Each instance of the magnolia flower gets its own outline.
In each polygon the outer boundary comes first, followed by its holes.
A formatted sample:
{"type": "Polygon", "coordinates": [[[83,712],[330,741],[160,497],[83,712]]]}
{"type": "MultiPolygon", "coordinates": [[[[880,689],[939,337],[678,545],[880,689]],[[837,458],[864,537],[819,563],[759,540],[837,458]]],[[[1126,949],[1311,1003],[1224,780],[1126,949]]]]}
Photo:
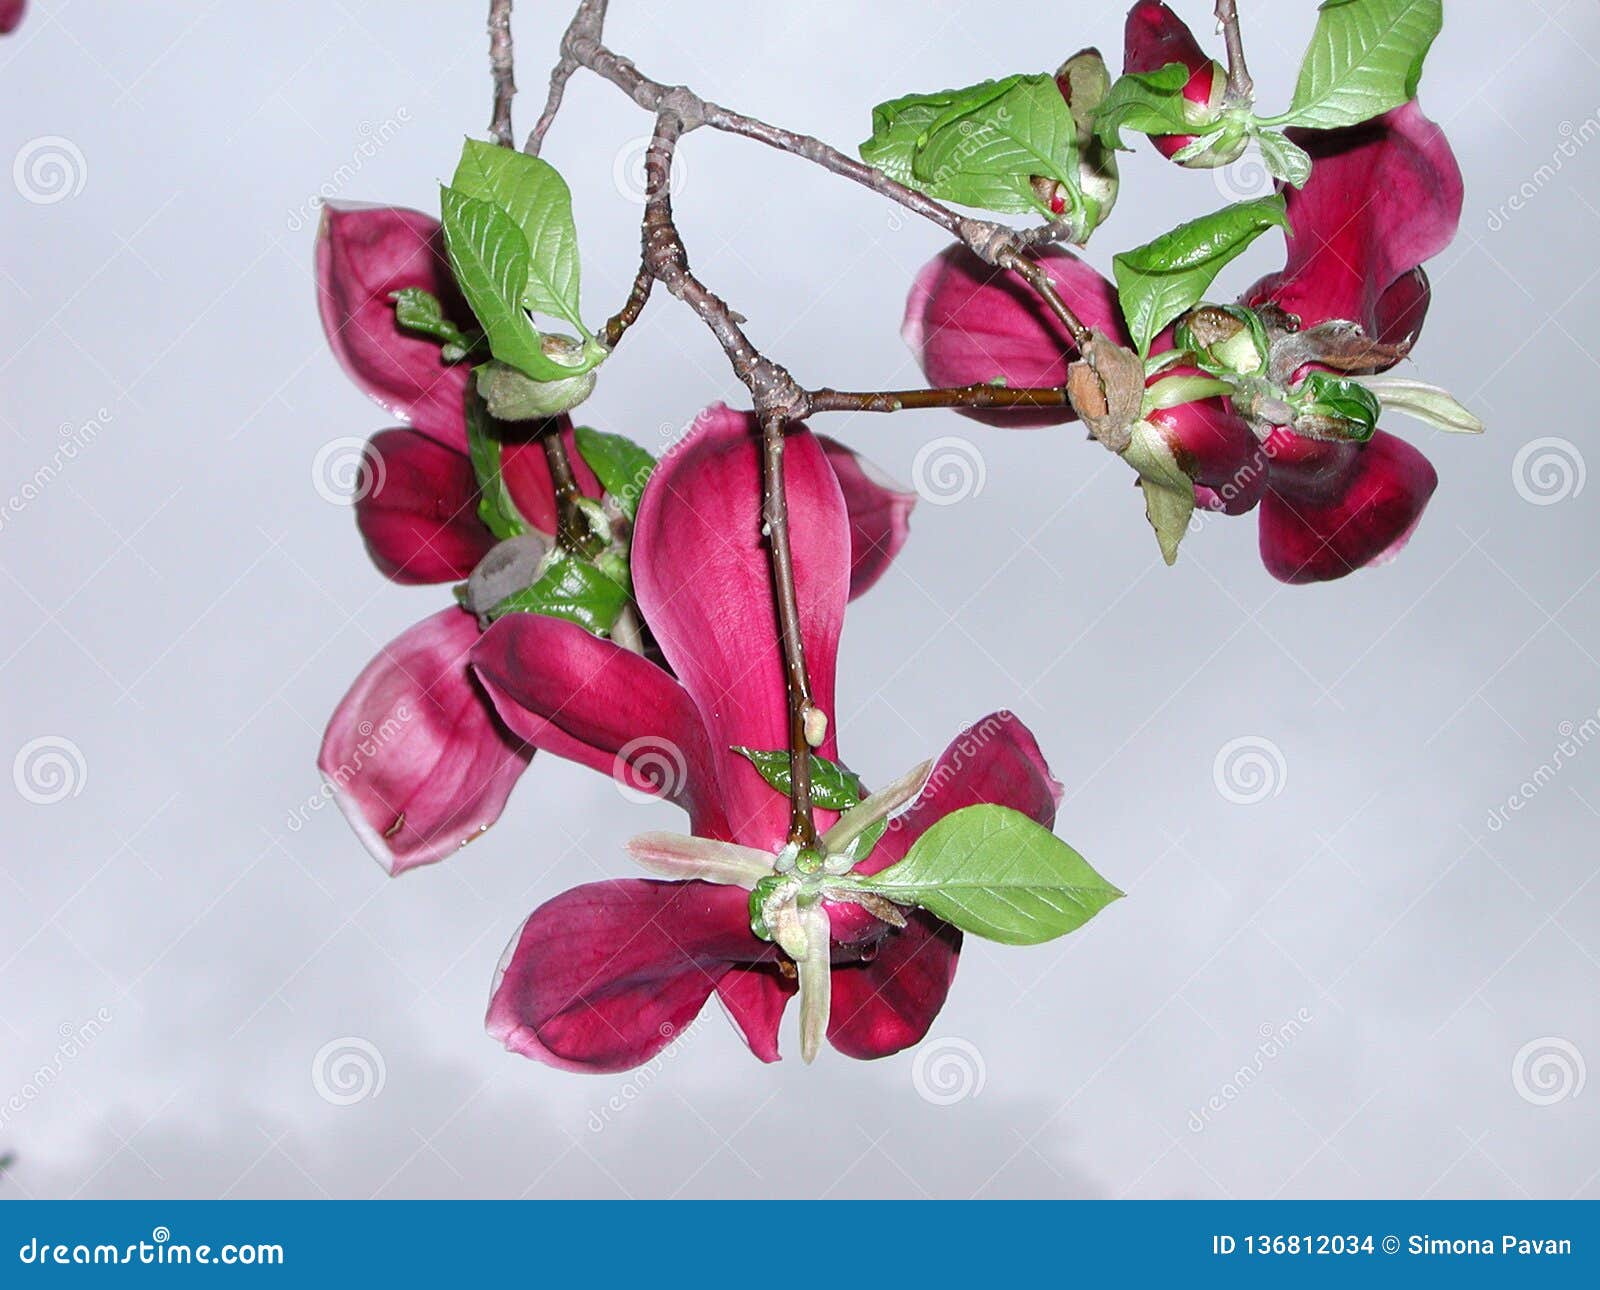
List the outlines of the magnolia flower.
{"type": "MultiPolygon", "coordinates": [[[[444,261],[438,223],[421,213],[397,208],[328,206],[316,247],[319,310],[330,345],[354,382],[407,426],[378,432],[367,445],[366,493],[355,504],[358,527],[377,569],[396,583],[419,584],[469,582],[500,547],[478,513],[478,484],[468,455],[465,422],[468,365],[444,362],[438,342],[397,327],[392,293],[410,286],[432,293],[463,329],[473,324],[444,261]]],[[[467,655],[481,633],[476,616],[453,606],[432,614],[385,646],[360,675],[329,721],[317,763],[333,796],[371,853],[392,874],[442,859],[496,821],[533,748],[503,725],[467,669],[467,655]]],[[[913,497],[894,488],[846,448],[829,443],[823,449],[850,507],[850,592],[857,595],[879,579],[905,540],[913,497]]],[[[528,541],[550,543],[556,527],[555,495],[542,447],[507,434],[500,470],[512,500],[534,533],[528,541]]],[[[588,497],[599,498],[600,486],[575,448],[569,422],[557,421],[578,483],[588,497]]]]}
{"type": "MultiPolygon", "coordinates": [[[[633,573],[639,603],[668,667],[553,618],[513,614],[492,625],[472,651],[473,666],[507,725],[531,745],[581,762],[683,806],[694,840],[654,834],[634,841],[632,853],[654,871],[698,876],[677,882],[638,879],[591,883],[559,895],[535,911],[512,939],[492,990],[486,1025],[511,1050],[565,1069],[607,1072],[632,1068],[660,1052],[715,994],[758,1059],[777,1060],[779,1023],[796,986],[795,957],[753,933],[748,883],[783,865],[791,805],[739,750],[788,747],[788,712],[765,542],[761,535],[758,441],[751,418],[718,407],[658,466],[638,510],[633,573]]],[[[832,1006],[821,1009],[832,1046],[858,1059],[885,1056],[919,1041],[947,997],[960,947],[960,933],[924,912],[885,910],[886,920],[859,903],[824,900],[798,919],[817,954],[832,1006]]],[[[874,813],[915,796],[860,866],[873,873],[898,860],[932,823],[959,808],[988,802],[1012,807],[1049,827],[1061,792],[1022,722],[1003,712],[987,718],[873,805],[874,813]]],[[[798,603],[814,705],[830,719],[816,754],[836,761],[835,661],[849,584],[850,516],[822,444],[802,427],[790,432],[784,457],[798,603]]],[[[824,833],[824,850],[851,850],[842,833],[824,833]]],[[[819,829],[842,828],[834,812],[817,810],[819,829]]],[[[815,1013],[806,1026],[806,1054],[821,1032],[815,1013]]]]}
{"type": "MultiPolygon", "coordinates": [[[[1130,73],[1154,72],[1174,62],[1184,65],[1190,73],[1180,93],[1196,116],[1198,124],[1213,121],[1222,109],[1227,80],[1227,69],[1204,53],[1187,26],[1161,0],[1141,0],[1130,8],[1125,25],[1124,71],[1130,73]]],[[[1232,144],[1213,150],[1208,148],[1188,164],[1206,169],[1227,164],[1240,156],[1245,141],[1242,137],[1232,144]]],[[[1196,142],[1196,135],[1151,135],[1151,143],[1168,159],[1196,142]]]]}
{"type": "MultiPolygon", "coordinates": [[[[1285,191],[1289,226],[1287,266],[1246,291],[1242,304],[1275,307],[1292,316],[1301,333],[1333,320],[1357,325],[1375,349],[1366,373],[1389,367],[1416,339],[1430,296],[1421,263],[1444,249],[1455,233],[1462,202],[1461,176],[1442,132],[1411,102],[1367,123],[1341,130],[1289,132],[1315,161],[1305,188],[1285,191]]],[[[1211,397],[1157,411],[1148,418],[1195,489],[1195,505],[1236,514],[1259,507],[1261,557],[1272,575],[1291,583],[1331,580],[1393,557],[1413,532],[1438,479],[1427,459],[1410,445],[1378,430],[1366,443],[1309,439],[1284,426],[1264,424],[1254,430],[1231,402],[1211,397]]],[[[959,246],[944,251],[919,273],[907,301],[903,334],[934,385],[999,382],[1060,387],[1077,352],[1070,335],[1014,275],[996,271],[959,246]]],[[[1038,261],[1085,325],[1128,344],[1113,286],[1082,261],[1060,248],[1040,251],[1038,261]]],[[[968,413],[992,424],[1038,426],[1073,420],[1071,411],[1044,410],[1015,415],[994,411],[968,413]]],[[[1152,355],[1173,348],[1170,328],[1152,344],[1152,355]]],[[[1319,364],[1312,357],[1287,375],[1296,379],[1319,364]]],[[[1169,368],[1151,382],[1185,371],[1169,368]]]]}

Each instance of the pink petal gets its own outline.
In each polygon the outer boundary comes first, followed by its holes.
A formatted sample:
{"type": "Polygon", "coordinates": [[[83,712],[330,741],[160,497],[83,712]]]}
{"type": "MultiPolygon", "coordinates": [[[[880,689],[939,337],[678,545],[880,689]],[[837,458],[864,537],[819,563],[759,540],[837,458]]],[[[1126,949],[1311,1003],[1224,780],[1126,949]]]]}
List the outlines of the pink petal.
{"type": "Polygon", "coordinates": [[[381,431],[368,442],[366,478],[373,486],[354,503],[357,523],[371,558],[382,574],[403,584],[424,584],[463,580],[493,545],[493,536],[477,515],[478,490],[469,458],[411,429],[381,431]]]}
{"type": "Polygon", "coordinates": [[[733,967],[773,957],[775,951],[750,933],[745,891],[696,882],[662,882],[640,879],[593,883],[569,890],[536,909],[513,939],[494,984],[486,1021],[487,1031],[512,1051],[563,1069],[602,1073],[626,1070],[651,1059],[691,1025],[712,991],[733,967]]]}
{"type": "Polygon", "coordinates": [[[444,363],[439,342],[400,331],[396,323],[391,294],[403,287],[417,286],[439,297],[450,316],[463,326],[472,325],[471,315],[459,297],[445,261],[438,222],[418,211],[396,208],[330,204],[325,207],[316,247],[318,302],[325,333],[337,358],[360,388],[398,418],[449,447],[465,452],[464,397],[469,365],[444,363]]]}
{"type": "Polygon", "coordinates": [[[839,481],[849,515],[851,547],[850,597],[855,598],[872,587],[893,561],[909,536],[909,517],[917,499],[915,493],[899,488],[870,462],[828,436],[817,435],[817,442],[821,445],[839,481]]]}
{"type": "Polygon", "coordinates": [[[762,1061],[770,1063],[780,1060],[778,1033],[785,1007],[796,992],[796,986],[769,964],[750,967],[735,966],[717,983],[717,994],[739,1032],[755,1056],[762,1061]]]}
{"type": "Polygon", "coordinates": [[[20,24],[26,9],[26,0],[0,0],[0,34],[8,34],[20,24]]]}
{"type": "Polygon", "coordinates": [[[317,763],[334,797],[367,848],[392,875],[442,859],[493,824],[533,751],[503,728],[467,672],[467,655],[479,633],[473,617],[452,607],[428,617],[396,638],[363,670],[329,721],[317,763]]]}
{"type": "Polygon", "coordinates": [[[1345,466],[1281,482],[1275,460],[1272,484],[1260,507],[1260,547],[1264,563],[1273,576],[1291,584],[1331,580],[1393,557],[1411,536],[1438,481],[1429,460],[1405,441],[1379,431],[1353,455],[1341,456],[1345,466]]]}
{"type": "Polygon", "coordinates": [[[471,665],[505,724],[530,745],[619,778],[636,791],[667,797],[688,811],[695,835],[725,840],[732,838],[721,803],[716,764],[699,714],[685,689],[663,668],[609,640],[597,637],[575,624],[541,614],[512,613],[496,621],[470,651],[471,665]]]}
{"type": "MultiPolygon", "coordinates": [[[[549,421],[522,425],[496,424],[505,438],[502,454],[502,475],[518,509],[531,526],[552,535],[557,529],[557,513],[553,486],[543,443],[535,440],[534,435],[544,433],[549,421]]],[[[587,497],[600,498],[602,491],[597,480],[577,449],[570,420],[564,416],[556,419],[561,425],[566,454],[580,489],[587,497]]]]}
{"type": "MultiPolygon", "coordinates": [[[[762,535],[759,441],[754,417],[717,405],[698,416],[695,429],[660,462],[641,500],[635,524],[633,571],[638,603],[670,666],[689,692],[706,726],[734,841],[775,851],[787,837],[788,804],[731,745],[777,750],[788,746],[787,706],[767,543],[762,535]]],[[[814,701],[829,718],[829,733],[818,752],[834,757],[834,676],[838,638],[849,588],[851,560],[849,521],[838,480],[816,438],[802,427],[790,431],[785,452],[785,474],[802,634],[814,701]]]]}
{"type": "MultiPolygon", "coordinates": [[[[1172,63],[1181,63],[1190,69],[1191,74],[1183,89],[1183,97],[1195,104],[1210,104],[1216,85],[1215,64],[1201,49],[1188,26],[1166,4],[1148,0],[1142,0],[1129,10],[1125,24],[1124,72],[1150,73],[1172,63]]],[[[1194,135],[1152,136],[1151,141],[1163,155],[1169,158],[1193,141],[1194,135]]]]}
{"type": "MultiPolygon", "coordinates": [[[[920,271],[909,293],[901,333],[933,386],[954,386],[1001,381],[1013,387],[1062,387],[1066,381],[1068,365],[1077,351],[1065,327],[1014,273],[987,265],[965,247],[950,246],[920,271]]],[[[1081,322],[1122,341],[1124,335],[1114,286],[1066,250],[1052,247],[1036,256],[1081,322]]],[[[1062,424],[1075,418],[1071,410],[962,410],[964,414],[989,424],[1015,428],[1062,424]]]]}
{"type": "Polygon", "coordinates": [[[1299,317],[1306,328],[1334,318],[1361,323],[1372,334],[1396,339],[1418,331],[1426,304],[1426,280],[1413,277],[1415,268],[1447,247],[1458,227],[1463,197],[1461,174],[1444,134],[1413,101],[1374,120],[1341,130],[1289,132],[1314,156],[1312,175],[1303,189],[1285,191],[1290,232],[1286,269],[1259,282],[1246,296],[1255,305],[1270,300],[1299,317]]]}
{"type": "MultiPolygon", "coordinates": [[[[833,1008],[828,1037],[837,1049],[855,1058],[883,1057],[920,1041],[942,1007],[955,972],[962,937],[957,930],[921,913],[913,915],[906,929],[885,933],[876,957],[867,962],[836,965],[833,974],[833,1008]]],[[[863,872],[876,872],[903,858],[912,843],[937,820],[962,807],[986,803],[1009,806],[1052,828],[1062,788],[1052,777],[1032,734],[1013,713],[1002,711],[990,715],[960,734],[938,759],[921,794],[909,810],[894,820],[870,857],[860,867],[863,872]]]]}

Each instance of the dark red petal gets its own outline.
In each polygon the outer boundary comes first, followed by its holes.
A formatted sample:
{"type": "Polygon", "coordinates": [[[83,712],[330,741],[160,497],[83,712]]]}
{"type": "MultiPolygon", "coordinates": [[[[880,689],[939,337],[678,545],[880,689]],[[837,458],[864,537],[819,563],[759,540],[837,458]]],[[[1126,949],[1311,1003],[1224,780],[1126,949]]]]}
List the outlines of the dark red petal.
{"type": "Polygon", "coordinates": [[[465,452],[464,394],[469,373],[468,365],[444,363],[439,342],[400,331],[396,323],[391,293],[405,287],[419,287],[438,296],[449,314],[462,326],[472,325],[472,316],[460,299],[446,264],[438,222],[417,211],[391,207],[365,207],[330,204],[325,207],[316,247],[318,303],[324,330],[335,355],[359,387],[398,418],[449,447],[465,452]]]}
{"type": "Polygon", "coordinates": [[[609,640],[599,638],[575,624],[545,615],[513,612],[494,623],[473,648],[470,663],[506,725],[533,746],[622,779],[634,790],[668,797],[690,813],[692,832],[700,836],[732,840],[722,808],[715,761],[700,717],[685,689],[665,669],[609,640]]]}
{"type": "MultiPolygon", "coordinates": [[[[962,937],[957,930],[919,912],[903,930],[887,932],[871,962],[836,965],[832,974],[833,996],[828,1038],[840,1051],[857,1058],[883,1057],[921,1040],[942,1007],[955,972],[962,937]]],[[[1008,806],[1051,828],[1061,793],[1029,729],[1009,711],[990,715],[960,734],[938,759],[921,794],[906,812],[896,818],[861,870],[874,873],[903,858],[910,845],[937,820],[962,807],[986,803],[1008,806]]]]}
{"type": "Polygon", "coordinates": [[[505,729],[467,670],[467,654],[479,635],[475,619],[464,611],[452,607],[423,620],[394,640],[363,670],[330,719],[317,762],[333,796],[369,850],[391,874],[445,858],[495,822],[533,750],[505,729]]]}
{"type": "MultiPolygon", "coordinates": [[[[694,699],[710,738],[734,841],[775,852],[787,839],[789,805],[732,746],[772,749],[788,747],[788,712],[767,541],[763,534],[758,434],[754,417],[717,405],[698,416],[695,429],[660,462],[641,500],[634,532],[633,576],[640,609],[674,672],[694,699]]],[[[817,752],[834,757],[834,678],[838,639],[849,589],[851,554],[848,515],[837,478],[815,437],[801,425],[788,432],[784,461],[799,613],[814,701],[829,718],[829,732],[817,752]]]]}
{"type": "Polygon", "coordinates": [[[0,34],[7,34],[13,31],[20,23],[26,10],[26,0],[0,0],[0,34]]]}
{"type": "Polygon", "coordinates": [[[486,1021],[487,1030],[510,1050],[563,1069],[604,1073],[629,1069],[651,1059],[693,1022],[710,994],[734,964],[748,964],[772,957],[775,951],[750,933],[745,891],[698,882],[662,882],[640,879],[593,883],[569,890],[536,909],[513,939],[494,983],[486,1021]]]}
{"type": "Polygon", "coordinates": [[[1413,532],[1437,484],[1437,475],[1425,456],[1404,441],[1380,431],[1348,461],[1344,471],[1326,470],[1310,480],[1281,481],[1275,463],[1271,486],[1260,507],[1260,547],[1264,564],[1276,578],[1294,584],[1337,579],[1365,566],[1383,563],[1398,553],[1413,532]]]}
{"type": "MultiPolygon", "coordinates": [[[[1146,420],[1160,429],[1178,464],[1196,485],[1206,491],[1202,504],[1236,515],[1254,508],[1266,488],[1269,464],[1251,427],[1223,399],[1213,398],[1186,403],[1152,412],[1146,420]]],[[[1161,376],[1200,376],[1199,370],[1181,365],[1163,372],[1161,376]]]]}
{"type": "MultiPolygon", "coordinates": [[[[965,247],[953,245],[923,267],[908,294],[901,334],[934,387],[999,382],[1015,387],[1064,387],[1069,363],[1078,353],[1064,325],[1042,305],[1033,291],[1013,273],[987,265],[965,247]]],[[[1065,250],[1050,247],[1037,257],[1081,322],[1126,343],[1115,288],[1101,275],[1065,250]]],[[[963,414],[996,426],[1022,428],[1061,424],[1075,419],[1071,410],[996,411],[962,409],[963,414]]]]}
{"type": "Polygon", "coordinates": [[[364,479],[371,481],[370,489],[354,502],[357,524],[373,562],[385,576],[404,584],[424,584],[463,580],[493,545],[493,536],[477,515],[478,491],[469,458],[411,429],[394,429],[378,433],[368,442],[364,479]]]}
{"type": "Polygon", "coordinates": [[[718,982],[716,994],[754,1055],[764,1062],[780,1061],[778,1034],[785,1007],[796,991],[794,983],[779,973],[774,963],[750,967],[733,967],[718,982]]]}
{"type": "Polygon", "coordinates": [[[1426,299],[1425,280],[1404,282],[1415,268],[1447,247],[1458,227],[1463,197],[1461,174],[1444,133],[1412,102],[1361,125],[1332,131],[1290,131],[1313,158],[1312,175],[1303,189],[1285,191],[1290,232],[1286,269],[1259,282],[1245,297],[1255,305],[1269,300],[1299,317],[1306,328],[1331,319],[1354,320],[1374,335],[1419,329],[1426,299]]]}
{"type": "Polygon", "coordinates": [[[870,462],[828,436],[817,435],[819,441],[839,481],[849,515],[851,546],[850,597],[855,598],[874,585],[894,560],[909,535],[909,519],[917,494],[897,487],[870,462]]]}

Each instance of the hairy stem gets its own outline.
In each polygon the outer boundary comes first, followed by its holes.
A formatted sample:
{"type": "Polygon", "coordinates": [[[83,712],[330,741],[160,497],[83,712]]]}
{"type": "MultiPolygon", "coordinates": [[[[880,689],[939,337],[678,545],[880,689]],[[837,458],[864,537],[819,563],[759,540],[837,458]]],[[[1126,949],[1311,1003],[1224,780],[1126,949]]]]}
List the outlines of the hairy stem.
{"type": "Polygon", "coordinates": [[[489,53],[494,88],[492,116],[488,131],[497,144],[506,147],[514,146],[512,119],[512,101],[516,91],[513,69],[513,40],[511,28],[511,15],[513,0],[491,0],[487,25],[490,42],[489,53]]]}
{"type": "Polygon", "coordinates": [[[1245,59],[1236,0],[1215,0],[1215,16],[1224,38],[1228,63],[1228,99],[1235,104],[1248,103],[1253,99],[1253,83],[1245,59]]]}

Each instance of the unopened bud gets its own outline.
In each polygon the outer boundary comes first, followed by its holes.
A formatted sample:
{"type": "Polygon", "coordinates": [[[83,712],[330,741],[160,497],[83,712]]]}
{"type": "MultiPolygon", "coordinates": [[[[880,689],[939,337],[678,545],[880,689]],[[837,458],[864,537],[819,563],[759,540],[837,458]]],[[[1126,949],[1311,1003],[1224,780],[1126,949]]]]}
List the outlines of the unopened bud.
{"type": "MultiPolygon", "coordinates": [[[[569,378],[539,381],[504,363],[492,361],[477,371],[477,389],[485,400],[490,414],[500,420],[515,421],[543,419],[568,412],[587,399],[595,387],[598,372],[594,368],[569,378]]],[[[582,344],[573,338],[547,334],[540,339],[545,356],[565,365],[577,365],[583,350],[582,344]]]]}
{"type": "Polygon", "coordinates": [[[803,719],[804,736],[808,745],[813,748],[819,747],[826,737],[829,722],[826,713],[816,706],[808,704],[804,710],[803,719]]]}

